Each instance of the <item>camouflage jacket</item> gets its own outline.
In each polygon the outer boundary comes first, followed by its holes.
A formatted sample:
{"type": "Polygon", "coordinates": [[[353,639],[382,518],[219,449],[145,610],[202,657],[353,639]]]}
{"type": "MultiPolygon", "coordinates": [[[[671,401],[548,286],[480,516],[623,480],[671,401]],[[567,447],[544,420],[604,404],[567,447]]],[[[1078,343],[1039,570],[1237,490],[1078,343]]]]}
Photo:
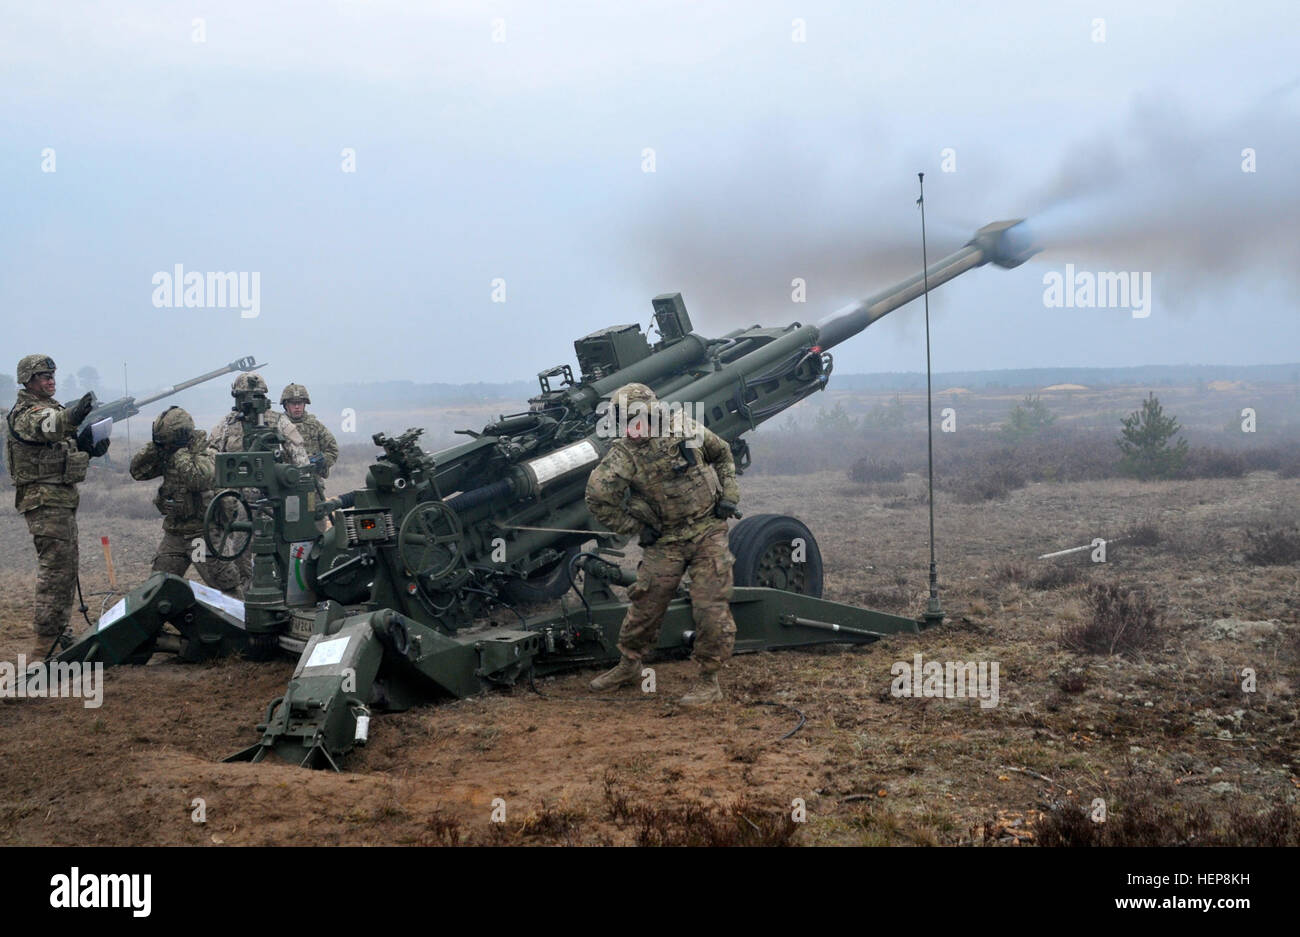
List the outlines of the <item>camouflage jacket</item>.
{"type": "Polygon", "coordinates": [[[324,459],[324,465],[317,478],[317,486],[322,495],[324,491],[323,479],[328,476],[330,470],[338,459],[339,451],[336,439],[318,418],[311,414],[306,413],[299,419],[288,418],[297,428],[301,435],[309,458],[320,453],[324,459]]]}
{"type": "Polygon", "coordinates": [[[593,516],[611,530],[625,535],[637,534],[644,525],[659,530],[662,544],[691,540],[723,522],[712,515],[719,499],[739,503],[739,492],[732,453],[728,444],[710,430],[679,414],[670,433],[638,442],[618,438],[589,477],[586,489],[586,503],[593,516]],[[687,452],[694,456],[695,465],[689,465],[687,452]],[[699,438],[699,446],[685,446],[699,438]]]}
{"type": "Polygon", "coordinates": [[[214,476],[214,455],[208,448],[206,433],[195,430],[188,445],[179,449],[160,449],[150,442],[131,459],[130,470],[131,477],[141,482],[162,476],[163,480],[153,501],[163,517],[163,527],[166,532],[187,537],[196,536],[202,529],[204,513],[213,494],[214,476]]]}
{"type": "MultiPolygon", "coordinates": [[[[286,415],[269,410],[265,415],[266,425],[274,427],[284,436],[283,455],[289,463],[299,466],[307,465],[308,458],[302,437],[297,428],[286,415]]],[[[213,429],[209,435],[208,448],[215,452],[243,452],[244,425],[236,413],[230,412],[213,429]]]]}
{"type": "Polygon", "coordinates": [[[68,411],[56,400],[36,395],[23,388],[7,416],[6,463],[16,486],[15,508],[24,513],[39,507],[48,506],[75,509],[80,501],[75,485],[85,478],[90,456],[77,449],[74,440],[77,428],[70,420],[68,411]]]}

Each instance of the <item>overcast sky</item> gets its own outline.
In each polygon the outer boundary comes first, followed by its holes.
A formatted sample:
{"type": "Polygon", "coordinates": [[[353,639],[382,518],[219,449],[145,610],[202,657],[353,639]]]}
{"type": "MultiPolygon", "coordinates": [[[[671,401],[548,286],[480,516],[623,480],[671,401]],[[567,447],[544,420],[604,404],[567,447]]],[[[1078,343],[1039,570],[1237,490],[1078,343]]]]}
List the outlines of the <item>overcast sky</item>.
{"type": "MultiPolygon", "coordinates": [[[[222,2],[17,2],[0,4],[0,205],[0,298],[9,360],[35,350],[115,376],[128,361],[134,386],[168,383],[249,353],[269,362],[268,382],[516,380],[573,359],[572,339],[609,324],[649,321],[653,294],[681,290],[699,333],[720,334],[742,324],[812,321],[913,271],[921,258],[915,172],[925,171],[931,259],[957,247],[983,222],[1030,215],[1047,250],[1018,270],[977,269],[933,294],[936,370],[1191,363],[1280,363],[1300,360],[1300,68],[1295,55],[1300,14],[1293,0],[1273,3],[704,3],[222,2]],[[1044,273],[1077,269],[1152,273],[1151,314],[1044,306],[1044,273]],[[257,273],[261,300],[256,318],[233,308],[156,307],[155,274],[184,271],[257,273]],[[807,303],[791,302],[793,278],[807,280],[807,303]],[[494,279],[504,280],[506,302],[493,302],[494,279]]],[[[840,372],[923,369],[921,306],[917,302],[836,350],[840,372]]]]}

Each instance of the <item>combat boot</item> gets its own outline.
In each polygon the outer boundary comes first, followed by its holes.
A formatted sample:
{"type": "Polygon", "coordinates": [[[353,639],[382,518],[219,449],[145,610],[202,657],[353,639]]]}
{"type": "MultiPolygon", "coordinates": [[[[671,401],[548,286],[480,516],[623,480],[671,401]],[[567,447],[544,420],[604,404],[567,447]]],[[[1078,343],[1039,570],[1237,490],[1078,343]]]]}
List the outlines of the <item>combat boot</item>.
{"type": "Polygon", "coordinates": [[[642,667],[640,661],[623,656],[615,667],[592,680],[589,685],[590,689],[594,691],[601,691],[638,683],[642,667]]]}
{"type": "Polygon", "coordinates": [[[723,701],[724,697],[718,681],[717,673],[701,674],[700,678],[692,687],[679,701],[682,706],[701,706],[723,701]]]}

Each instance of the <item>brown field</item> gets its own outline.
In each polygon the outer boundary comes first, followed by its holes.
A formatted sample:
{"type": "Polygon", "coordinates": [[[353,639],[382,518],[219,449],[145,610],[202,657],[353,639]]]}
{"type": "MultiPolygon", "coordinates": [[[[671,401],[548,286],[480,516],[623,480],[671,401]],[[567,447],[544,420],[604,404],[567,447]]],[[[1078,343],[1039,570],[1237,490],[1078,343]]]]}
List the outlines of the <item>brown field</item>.
{"type": "MultiPolygon", "coordinates": [[[[313,773],[282,764],[224,765],[220,758],[255,741],[254,725],[291,676],[292,662],[180,665],[159,655],[149,666],[108,670],[102,709],[85,709],[77,699],[0,701],[0,841],[6,844],[781,843],[803,844],[1300,843],[1300,561],[1264,564],[1257,535],[1300,526],[1300,480],[1288,467],[1300,433],[1294,421],[1297,387],[1264,388],[1157,388],[1167,410],[1182,417],[1194,445],[1223,447],[1242,459],[1221,476],[1144,483],[1108,475],[1101,463],[1111,456],[1085,433],[1116,435],[1119,415],[1137,407],[1144,389],[1061,391],[1042,395],[1059,417],[1058,465],[1021,453],[1021,484],[987,491],[972,476],[1008,471],[990,431],[1026,391],[947,393],[935,402],[958,409],[958,433],[939,441],[938,557],[947,623],[918,637],[893,637],[871,646],[739,656],[724,674],[730,701],[700,713],[673,704],[692,673],[684,661],[658,665],[658,695],[595,699],[586,692],[586,672],[463,701],[379,717],[345,774],[313,773]],[[892,697],[890,665],[919,653],[927,660],[997,662],[1001,703],[986,709],[971,699],[892,697]],[[1067,635],[1094,624],[1089,598],[1097,584],[1131,590],[1155,610],[1141,643],[1121,654],[1072,650],[1067,635]],[[1226,428],[1245,405],[1280,417],[1247,442],[1226,428]],[[1053,562],[1037,555],[1129,533],[1099,565],[1082,552],[1053,562]],[[1072,479],[1070,448],[1082,439],[1096,467],[1072,479]],[[796,798],[806,803],[807,823],[788,822],[796,798]],[[506,803],[506,823],[489,822],[495,797],[506,803]],[[1097,799],[1105,802],[1105,823],[1085,819],[1097,799]],[[204,800],[207,823],[192,823],[195,797],[204,800]],[[1241,689],[1246,668],[1255,671],[1255,692],[1241,689]]],[[[923,611],[926,588],[926,505],[920,476],[855,484],[846,469],[869,450],[865,436],[811,443],[816,408],[840,402],[855,419],[892,397],[839,395],[804,405],[801,419],[755,436],[755,469],[741,478],[746,513],[793,513],[814,530],[826,560],[826,597],[908,615],[923,611]]],[[[82,487],[82,580],[87,594],[108,589],[99,536],[111,536],[119,583],[128,588],[144,580],[160,529],[148,485],[99,467],[82,487]]],[[[28,652],[34,559],[25,528],[7,497],[0,511],[0,658],[28,652]]],[[[870,453],[915,474],[923,449],[924,401],[904,396],[909,418],[900,428],[872,431],[870,453]]],[[[329,483],[333,492],[360,484],[370,448],[357,445],[329,483]]],[[[463,413],[470,427],[511,405],[463,413]]],[[[394,413],[393,431],[421,420],[394,413]]],[[[103,597],[87,596],[93,619],[103,597]]]]}

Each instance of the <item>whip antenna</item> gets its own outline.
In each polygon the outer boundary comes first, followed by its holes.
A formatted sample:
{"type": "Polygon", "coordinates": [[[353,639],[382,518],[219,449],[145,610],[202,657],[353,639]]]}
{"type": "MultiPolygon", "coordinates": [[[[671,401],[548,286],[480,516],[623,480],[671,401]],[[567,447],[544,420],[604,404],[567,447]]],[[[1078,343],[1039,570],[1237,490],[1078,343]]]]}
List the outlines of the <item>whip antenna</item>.
{"type": "Polygon", "coordinates": [[[933,420],[930,331],[928,299],[928,263],[926,243],[923,172],[918,172],[920,194],[917,200],[921,213],[922,252],[923,256],[923,291],[925,312],[927,399],[928,504],[929,508],[929,544],[930,552],[929,575],[929,596],[924,618],[928,626],[942,623],[944,616],[939,597],[936,559],[935,555],[934,506],[933,420]]]}

